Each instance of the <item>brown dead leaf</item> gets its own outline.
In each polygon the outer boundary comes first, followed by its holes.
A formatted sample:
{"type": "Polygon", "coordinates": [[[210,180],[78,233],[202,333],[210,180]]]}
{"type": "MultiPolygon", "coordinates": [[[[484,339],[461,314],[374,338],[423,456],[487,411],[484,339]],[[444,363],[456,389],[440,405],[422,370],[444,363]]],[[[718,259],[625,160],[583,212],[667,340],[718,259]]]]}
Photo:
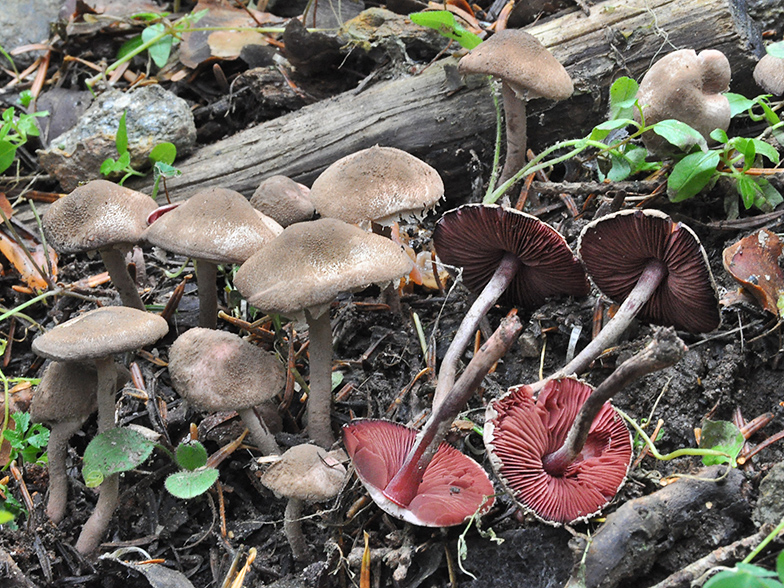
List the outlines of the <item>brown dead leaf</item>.
{"type": "MultiPolygon", "coordinates": [[[[31,262],[24,250],[15,240],[4,232],[0,232],[0,252],[14,267],[19,273],[23,281],[31,288],[45,289],[49,286],[46,281],[31,262]]],[[[25,241],[25,246],[35,262],[42,270],[46,272],[47,264],[42,244],[31,241],[25,241]]],[[[57,272],[57,254],[50,246],[48,250],[53,273],[52,280],[56,280],[57,272]]]]}
{"type": "Polygon", "coordinates": [[[784,246],[775,233],[762,229],[726,248],[723,253],[723,264],[728,273],[746,290],[752,295],[763,309],[776,315],[780,315],[784,309],[784,275],[778,263],[784,246]]]}
{"type": "Polygon", "coordinates": [[[265,35],[254,31],[215,31],[209,35],[208,40],[209,48],[213,57],[218,57],[224,59],[235,59],[240,56],[242,49],[248,45],[268,45],[265,35]]]}

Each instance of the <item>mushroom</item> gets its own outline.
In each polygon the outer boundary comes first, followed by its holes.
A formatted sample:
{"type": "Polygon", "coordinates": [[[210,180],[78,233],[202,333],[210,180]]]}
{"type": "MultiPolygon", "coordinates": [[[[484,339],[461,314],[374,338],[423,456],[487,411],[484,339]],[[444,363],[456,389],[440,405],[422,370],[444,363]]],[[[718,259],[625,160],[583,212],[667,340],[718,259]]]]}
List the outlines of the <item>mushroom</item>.
{"type": "Polygon", "coordinates": [[[687,226],[681,223],[674,223],[668,215],[653,209],[621,210],[600,218],[586,225],[581,233],[578,244],[578,253],[595,285],[609,298],[622,303],[614,316],[594,339],[570,362],[559,371],[559,376],[583,372],[601,352],[619,338],[636,316],[658,325],[670,326],[692,333],[704,333],[715,329],[721,324],[716,288],[706,255],[696,234],[687,226]]]}
{"type": "Polygon", "coordinates": [[[48,243],[60,253],[79,253],[98,250],[114,285],[117,289],[123,304],[144,311],[144,306],[125,262],[123,251],[137,243],[146,227],[147,216],[156,208],[156,203],[148,196],[105,180],[94,180],[80,187],[51,205],[44,215],[42,220],[44,233],[48,243]]]}
{"type": "MultiPolygon", "coordinates": [[[[115,427],[115,392],[117,388],[117,370],[112,355],[133,350],[155,342],[168,332],[168,323],[159,316],[132,308],[124,307],[102,307],[68,320],[35,339],[32,344],[33,352],[43,357],[60,362],[78,362],[93,361],[97,371],[98,432],[101,433],[115,427]]],[[[97,548],[108,525],[117,502],[119,479],[116,474],[107,477],[100,486],[100,496],[92,514],[84,526],[76,545],[77,550],[84,554],[92,552],[97,548]]]]}
{"type": "Polygon", "coordinates": [[[784,294],[784,273],[778,263],[784,249],[784,244],[774,232],[763,228],[725,248],[722,255],[723,265],[725,269],[758,303],[763,309],[775,315],[781,315],[784,310],[779,308],[779,302],[784,294]]]}
{"type": "Polygon", "coordinates": [[[418,217],[434,207],[444,194],[443,181],[435,169],[412,155],[396,148],[375,146],[344,157],[330,165],[314,182],[311,188],[310,197],[321,217],[337,218],[351,224],[368,224],[372,222],[382,225],[389,225],[400,218],[418,217]]]}
{"type": "Polygon", "coordinates": [[[265,454],[280,454],[280,449],[265,423],[255,412],[254,407],[268,401],[284,389],[285,383],[285,370],[278,360],[271,354],[229,332],[203,328],[193,328],[179,336],[170,349],[168,367],[174,389],[189,402],[204,411],[213,412],[233,410],[237,411],[254,440],[265,454]]]}
{"type": "Polygon", "coordinates": [[[303,185],[283,175],[274,175],[261,182],[251,198],[250,203],[255,209],[270,217],[284,227],[297,222],[311,220],[316,210],[310,197],[310,189],[303,185]]]}
{"type": "MultiPolygon", "coordinates": [[[[67,503],[68,485],[68,478],[66,470],[66,458],[69,439],[80,429],[89,416],[97,410],[97,374],[94,366],[89,364],[52,362],[46,368],[37,387],[29,409],[32,421],[46,424],[51,430],[47,447],[49,482],[49,494],[46,512],[51,521],[56,524],[63,520],[67,503]]],[[[118,366],[118,377],[115,390],[121,389],[130,378],[129,371],[122,366],[118,366]]]]}
{"type": "Polygon", "coordinates": [[[260,482],[275,493],[288,499],[284,517],[284,532],[291,548],[295,560],[299,562],[307,559],[307,543],[302,532],[301,521],[303,506],[305,502],[323,502],[336,496],[342,488],[346,477],[346,469],[335,456],[334,452],[328,452],[314,445],[304,444],[290,448],[282,455],[279,460],[273,463],[261,477],[260,482]]]}
{"type": "Polygon", "coordinates": [[[755,67],[753,74],[754,79],[758,86],[767,92],[775,96],[779,96],[784,95],[784,59],[768,53],[762,57],[755,67]]]}
{"type": "Polygon", "coordinates": [[[537,98],[545,98],[558,101],[565,100],[571,96],[574,90],[572,81],[568,73],[543,44],[530,34],[518,29],[506,29],[496,33],[476,47],[459,61],[458,71],[463,74],[485,74],[501,79],[503,104],[506,121],[506,159],[499,181],[501,185],[526,165],[527,128],[526,117],[527,100],[537,98]]]}
{"type": "Polygon", "coordinates": [[[360,290],[372,284],[382,284],[409,274],[413,261],[392,241],[336,219],[325,218],[291,225],[243,264],[235,275],[234,284],[249,303],[263,311],[291,317],[305,316],[309,326],[310,394],[308,401],[308,431],[311,439],[323,447],[330,447],[335,440],[330,421],[331,393],[332,333],[329,317],[329,305],[339,293],[360,290]]]}
{"type": "Polygon", "coordinates": [[[199,304],[199,327],[217,328],[217,264],[241,264],[279,233],[283,229],[269,218],[265,218],[253,208],[242,194],[228,189],[214,187],[199,191],[185,202],[162,215],[149,226],[142,236],[145,241],[171,252],[193,258],[197,262],[199,304]]]}
{"type": "Polygon", "coordinates": [[[613,498],[625,480],[632,454],[631,438],[624,422],[608,402],[612,395],[643,375],[674,364],[683,356],[686,347],[671,329],[659,329],[645,349],[625,362],[595,390],[585,383],[573,377],[548,380],[534,402],[533,386],[512,387],[507,394],[491,403],[486,412],[484,439],[491,463],[503,485],[521,506],[546,522],[557,525],[571,523],[594,516],[613,498]]]}
{"type": "Polygon", "coordinates": [[[541,306],[548,297],[560,295],[586,296],[590,289],[583,268],[559,233],[537,218],[516,210],[495,205],[479,205],[471,204],[449,211],[439,220],[433,234],[433,243],[441,262],[462,268],[462,279],[471,292],[480,293],[464,317],[441,363],[433,405],[435,410],[454,383],[459,360],[477,329],[479,322],[499,299],[507,304],[529,309],[541,306]]]}
{"type": "MultiPolygon", "coordinates": [[[[644,76],[640,84],[637,96],[647,126],[668,119],[675,119],[687,124],[699,132],[707,141],[711,141],[710,133],[717,128],[727,131],[731,117],[729,101],[722,93],[728,92],[731,75],[729,60],[718,50],[704,50],[697,54],[694,50],[682,49],[668,54],[654,64],[644,76]]],[[[673,148],[665,139],[650,130],[642,135],[643,142],[648,150],[657,154],[665,154],[673,148]]],[[[635,112],[635,119],[641,120],[640,112],[635,112]]]]}

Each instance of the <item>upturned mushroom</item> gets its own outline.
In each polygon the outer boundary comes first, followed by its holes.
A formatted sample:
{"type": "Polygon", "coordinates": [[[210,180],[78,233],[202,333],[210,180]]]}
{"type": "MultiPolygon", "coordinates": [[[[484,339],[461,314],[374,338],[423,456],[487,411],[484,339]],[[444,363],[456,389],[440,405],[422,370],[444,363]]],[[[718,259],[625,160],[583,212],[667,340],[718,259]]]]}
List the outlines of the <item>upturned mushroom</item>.
{"type": "Polygon", "coordinates": [[[343,487],[347,471],[333,452],[328,452],[314,445],[303,444],[291,448],[282,455],[279,460],[273,463],[261,477],[261,483],[275,493],[288,499],[284,517],[284,532],[291,548],[295,560],[300,562],[307,559],[308,551],[307,543],[302,532],[301,520],[304,503],[323,502],[336,496],[343,487]]]}
{"type": "Polygon", "coordinates": [[[542,305],[550,297],[567,295],[584,296],[589,293],[589,285],[583,269],[560,234],[538,218],[516,210],[494,205],[475,205],[471,204],[449,211],[440,218],[433,233],[433,243],[440,259],[444,263],[462,268],[462,278],[467,288],[479,294],[464,317],[441,363],[433,405],[435,410],[455,382],[459,360],[477,329],[479,322],[499,299],[504,303],[526,309],[532,309],[542,305]]]}
{"type": "Polygon", "coordinates": [[[209,188],[200,191],[183,203],[157,218],[145,231],[142,238],[150,244],[171,252],[193,258],[197,263],[199,304],[199,326],[214,329],[217,325],[217,264],[241,264],[283,230],[273,219],[265,218],[249,204],[246,198],[238,192],[222,188],[209,188]]]}
{"type": "Polygon", "coordinates": [[[414,264],[401,248],[388,239],[362,230],[337,219],[326,218],[291,225],[241,266],[235,277],[235,285],[250,304],[261,310],[290,317],[305,316],[309,326],[310,394],[308,401],[308,431],[311,439],[323,447],[330,447],[335,441],[330,418],[331,398],[332,333],[329,315],[329,305],[339,293],[360,290],[374,284],[384,284],[408,274],[414,264]]]}
{"type": "Polygon", "coordinates": [[[526,165],[527,131],[526,110],[528,101],[537,98],[544,98],[557,101],[565,100],[571,96],[574,90],[572,81],[567,71],[541,42],[530,34],[519,29],[506,29],[498,32],[480,44],[460,60],[457,70],[463,74],[485,74],[501,79],[503,104],[506,123],[506,160],[498,183],[503,184],[526,165]]]}
{"type": "Polygon", "coordinates": [[[310,189],[303,185],[283,175],[276,175],[263,180],[255,191],[250,200],[250,204],[257,210],[276,221],[284,228],[294,223],[311,220],[315,212],[315,208],[310,195],[310,189]]]}
{"type": "MultiPolygon", "coordinates": [[[[101,433],[115,427],[115,394],[117,387],[117,370],[112,355],[131,351],[155,342],[168,332],[168,323],[160,316],[127,307],[102,307],[68,320],[35,339],[32,344],[33,352],[45,358],[60,362],[80,362],[93,361],[97,371],[98,432],[101,433]]],[[[84,526],[76,545],[77,550],[82,554],[90,553],[97,548],[113,514],[118,498],[119,477],[115,474],[107,477],[100,486],[100,496],[92,514],[84,526]]]]}
{"type": "Polygon", "coordinates": [[[156,207],[156,203],[148,196],[105,180],[94,180],[80,187],[51,205],[44,215],[42,221],[47,242],[60,253],[81,253],[98,250],[124,305],[144,311],[144,306],[133,280],[128,272],[123,252],[137,243],[147,226],[147,217],[156,207]]]}
{"type": "MultiPolygon", "coordinates": [[[[686,123],[700,133],[707,141],[711,141],[710,133],[717,128],[726,131],[729,126],[731,115],[729,100],[722,94],[728,91],[731,75],[730,65],[726,56],[718,50],[703,50],[699,54],[690,49],[681,49],[668,54],[654,64],[644,76],[640,84],[637,96],[647,126],[668,119],[673,119],[686,123]]],[[[673,147],[662,137],[650,131],[643,134],[642,138],[647,150],[665,156],[673,147]]],[[[640,112],[635,112],[635,119],[640,120],[640,112]]]]}
{"type": "Polygon", "coordinates": [[[174,389],[190,403],[204,411],[213,412],[233,410],[237,411],[253,439],[265,454],[279,454],[280,450],[273,435],[254,408],[271,399],[285,387],[285,369],[273,355],[229,332],[203,328],[193,328],[179,336],[170,349],[168,367],[174,389]]]}

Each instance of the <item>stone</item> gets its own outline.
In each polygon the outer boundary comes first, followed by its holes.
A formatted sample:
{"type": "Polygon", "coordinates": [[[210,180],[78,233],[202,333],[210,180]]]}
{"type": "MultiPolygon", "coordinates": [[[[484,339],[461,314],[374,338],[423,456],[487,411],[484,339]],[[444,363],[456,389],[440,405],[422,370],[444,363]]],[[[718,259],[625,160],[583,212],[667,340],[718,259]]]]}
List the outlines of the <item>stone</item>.
{"type": "Polygon", "coordinates": [[[768,473],[760,484],[759,491],[759,497],[752,514],[753,521],[761,525],[766,523],[776,525],[784,518],[784,462],[778,462],[768,473]]]}
{"type": "Polygon", "coordinates": [[[121,115],[126,112],[126,124],[131,164],[136,170],[142,170],[150,166],[148,155],[154,146],[162,142],[171,142],[177,147],[178,157],[191,151],[196,142],[196,129],[191,111],[187,102],[158,85],[148,85],[126,93],[118,90],[110,90],[98,97],[84,114],[75,127],[52,140],[49,148],[38,152],[41,165],[49,173],[58,179],[64,191],[70,192],[82,182],[100,178],[100,166],[106,158],[118,158],[115,142],[121,115]]]}
{"type": "MultiPolygon", "coordinates": [[[[30,44],[45,42],[50,38],[50,24],[57,22],[62,0],[36,0],[14,1],[4,1],[0,13],[0,44],[6,51],[10,51],[17,47],[30,44]]],[[[43,51],[31,51],[14,56],[14,63],[20,71],[44,53],[43,51]]],[[[5,58],[0,58],[4,67],[10,68],[5,58]]]]}

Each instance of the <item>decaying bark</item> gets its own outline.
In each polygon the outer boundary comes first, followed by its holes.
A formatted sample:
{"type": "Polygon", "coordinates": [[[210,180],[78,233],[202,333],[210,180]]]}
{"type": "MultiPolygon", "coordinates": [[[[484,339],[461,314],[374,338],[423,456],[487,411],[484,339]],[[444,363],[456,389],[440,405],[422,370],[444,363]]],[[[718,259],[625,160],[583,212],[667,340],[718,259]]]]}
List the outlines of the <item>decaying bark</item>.
{"type": "MultiPolygon", "coordinates": [[[[263,178],[282,173],[308,186],[328,164],[350,153],[377,144],[401,148],[429,162],[444,176],[448,198],[469,196],[473,187],[466,167],[476,167],[477,158],[489,163],[495,132],[495,114],[487,84],[481,75],[464,80],[457,74],[454,57],[432,64],[417,76],[378,83],[359,92],[351,91],[260,125],[203,148],[189,158],[177,163],[184,175],[168,180],[169,192],[178,200],[201,188],[218,185],[230,187],[250,196],[263,178]]],[[[536,150],[564,138],[576,138],[601,121],[606,110],[607,88],[621,74],[639,78],[659,56],[676,48],[718,49],[726,54],[733,68],[733,92],[754,91],[750,85],[752,66],[763,51],[758,31],[748,17],[744,0],[612,0],[594,5],[588,18],[579,10],[526,28],[544,43],[565,66],[575,81],[576,93],[570,100],[556,104],[536,99],[529,104],[529,145],[536,150]]]]}

